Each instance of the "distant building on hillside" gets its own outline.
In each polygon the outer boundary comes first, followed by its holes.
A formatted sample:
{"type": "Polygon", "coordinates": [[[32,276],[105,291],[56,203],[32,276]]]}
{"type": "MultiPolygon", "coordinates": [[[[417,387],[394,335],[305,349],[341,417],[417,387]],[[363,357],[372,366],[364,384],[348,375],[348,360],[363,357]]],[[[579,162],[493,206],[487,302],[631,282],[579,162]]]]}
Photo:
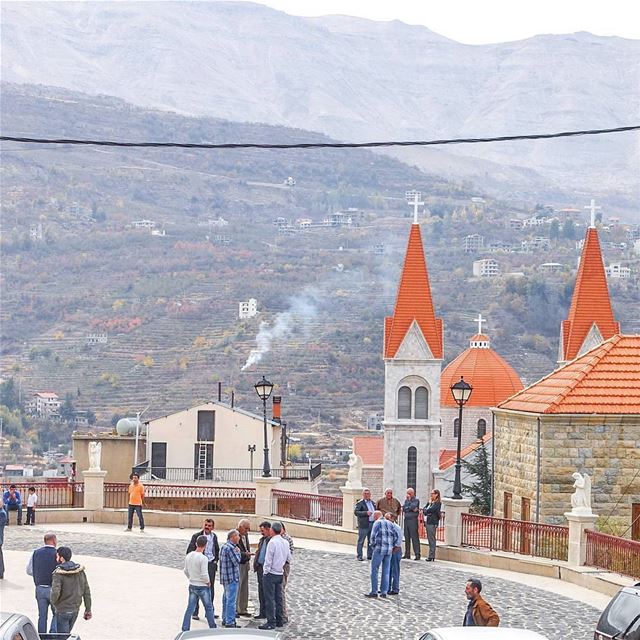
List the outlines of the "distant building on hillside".
{"type": "Polygon", "coordinates": [[[547,250],[550,248],[550,242],[549,238],[543,237],[535,237],[530,240],[526,240],[522,241],[521,246],[523,251],[528,252],[537,252],[547,250]]]}
{"type": "Polygon", "coordinates": [[[31,400],[27,405],[27,410],[31,413],[43,417],[54,417],[58,416],[61,405],[61,402],[58,395],[54,392],[44,391],[46,392],[38,392],[34,394],[31,400]]]}
{"type": "Polygon", "coordinates": [[[91,346],[101,344],[108,344],[108,333],[95,333],[93,334],[88,334],[85,339],[85,344],[91,346]]]}
{"type": "Polygon", "coordinates": [[[631,276],[631,269],[622,265],[621,263],[612,263],[605,268],[605,273],[608,278],[629,279],[631,276]]]}
{"type": "Polygon", "coordinates": [[[256,316],[258,312],[257,307],[257,301],[255,298],[251,298],[247,301],[243,301],[239,302],[239,308],[238,315],[239,319],[244,319],[251,318],[256,316]]]}
{"type": "Polygon", "coordinates": [[[540,265],[538,268],[539,271],[545,273],[557,273],[563,271],[565,267],[562,263],[552,262],[548,262],[540,265]]]}
{"type": "Polygon", "coordinates": [[[509,221],[509,228],[516,230],[522,229],[524,225],[524,221],[522,219],[516,218],[511,218],[509,221]]]}
{"type": "Polygon", "coordinates": [[[383,427],[384,414],[382,412],[378,412],[367,416],[367,429],[373,431],[382,431],[383,427]]]}
{"type": "Polygon", "coordinates": [[[131,227],[137,229],[145,229],[149,230],[154,229],[156,225],[155,221],[150,220],[146,219],[142,219],[144,220],[132,221],[130,224],[131,227]]]}
{"type": "Polygon", "coordinates": [[[464,239],[464,249],[465,253],[477,253],[481,252],[484,246],[484,237],[478,234],[467,235],[464,239]]]}
{"type": "Polygon", "coordinates": [[[501,272],[500,265],[495,259],[489,258],[485,259],[477,260],[473,262],[473,277],[492,277],[499,276],[501,272]]]}

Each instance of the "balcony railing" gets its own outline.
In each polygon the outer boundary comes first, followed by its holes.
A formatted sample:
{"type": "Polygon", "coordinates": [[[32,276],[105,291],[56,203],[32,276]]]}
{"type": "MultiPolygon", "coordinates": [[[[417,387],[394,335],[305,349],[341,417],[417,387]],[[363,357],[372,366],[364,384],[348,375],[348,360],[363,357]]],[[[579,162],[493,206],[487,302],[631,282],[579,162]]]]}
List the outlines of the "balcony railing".
{"type": "Polygon", "coordinates": [[[295,492],[276,490],[272,490],[272,514],[280,517],[297,519],[336,526],[342,526],[342,497],[295,492]]]}
{"type": "Polygon", "coordinates": [[[586,530],[587,543],[585,565],[600,568],[629,576],[640,580],[640,542],[601,533],[591,530],[586,530]]]}
{"type": "Polygon", "coordinates": [[[566,560],[568,553],[568,527],[470,514],[462,514],[462,546],[509,552],[552,559],[566,560]]]}
{"type": "Polygon", "coordinates": [[[15,483],[17,489],[21,495],[23,511],[26,513],[26,506],[29,486],[34,486],[38,497],[37,508],[42,509],[51,508],[84,507],[84,483],[67,481],[64,477],[62,482],[32,483],[15,483]]]}
{"type": "MultiPolygon", "coordinates": [[[[219,482],[253,482],[257,478],[262,477],[262,469],[206,467],[201,468],[187,467],[161,467],[153,466],[140,476],[143,481],[164,480],[172,482],[214,481],[219,482]]],[[[310,482],[321,476],[322,464],[317,464],[312,467],[292,467],[276,468],[271,470],[272,477],[277,477],[284,481],[305,481],[310,482]]]]}

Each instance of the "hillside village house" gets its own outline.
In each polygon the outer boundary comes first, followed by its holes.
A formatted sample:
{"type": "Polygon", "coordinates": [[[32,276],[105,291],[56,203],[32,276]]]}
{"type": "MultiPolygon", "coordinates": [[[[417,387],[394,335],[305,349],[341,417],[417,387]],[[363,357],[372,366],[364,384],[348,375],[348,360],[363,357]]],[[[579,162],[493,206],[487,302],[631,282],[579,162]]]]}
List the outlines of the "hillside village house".
{"type": "Polygon", "coordinates": [[[31,413],[43,417],[54,417],[58,415],[61,405],[60,397],[54,392],[36,392],[27,406],[27,410],[31,413]]]}

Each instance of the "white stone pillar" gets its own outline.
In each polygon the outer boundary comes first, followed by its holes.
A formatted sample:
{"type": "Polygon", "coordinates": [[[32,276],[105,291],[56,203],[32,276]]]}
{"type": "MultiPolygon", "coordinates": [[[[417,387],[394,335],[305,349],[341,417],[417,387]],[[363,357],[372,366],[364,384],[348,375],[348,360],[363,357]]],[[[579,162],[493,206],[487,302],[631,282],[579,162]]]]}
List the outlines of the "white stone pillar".
{"type": "Polygon", "coordinates": [[[564,514],[568,521],[569,529],[568,556],[568,565],[576,567],[584,565],[586,556],[586,529],[593,529],[597,520],[597,516],[593,515],[585,515],[569,512],[564,514]]]}
{"type": "Polygon", "coordinates": [[[340,489],[343,495],[342,518],[342,527],[349,530],[357,530],[357,525],[354,513],[355,504],[362,498],[362,488],[355,489],[350,487],[342,486],[340,489]]]}
{"type": "Polygon", "coordinates": [[[101,470],[87,470],[82,472],[84,481],[84,509],[91,510],[102,510],[104,507],[104,481],[107,471],[101,470]]]}
{"type": "Polygon", "coordinates": [[[260,477],[255,479],[256,485],[255,515],[270,519],[272,515],[272,491],[280,481],[280,478],[276,477],[260,477]]]}
{"type": "Polygon", "coordinates": [[[442,503],[445,514],[445,532],[444,541],[446,545],[451,546],[460,547],[462,538],[462,513],[469,513],[469,509],[473,501],[465,498],[461,499],[443,498],[442,503]]]}

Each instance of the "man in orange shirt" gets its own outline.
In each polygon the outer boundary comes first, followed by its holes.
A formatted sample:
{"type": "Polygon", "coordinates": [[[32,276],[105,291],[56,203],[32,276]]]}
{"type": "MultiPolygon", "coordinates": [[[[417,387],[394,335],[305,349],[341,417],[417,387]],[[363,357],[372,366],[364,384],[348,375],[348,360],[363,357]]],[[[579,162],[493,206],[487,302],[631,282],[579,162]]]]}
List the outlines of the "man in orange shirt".
{"type": "Polygon", "coordinates": [[[134,512],[137,513],[141,532],[144,532],[144,520],[142,512],[142,508],[144,496],[144,486],[139,480],[139,475],[133,472],[130,477],[131,481],[128,490],[129,495],[128,512],[128,520],[126,532],[131,532],[133,523],[133,516],[134,512]]]}

